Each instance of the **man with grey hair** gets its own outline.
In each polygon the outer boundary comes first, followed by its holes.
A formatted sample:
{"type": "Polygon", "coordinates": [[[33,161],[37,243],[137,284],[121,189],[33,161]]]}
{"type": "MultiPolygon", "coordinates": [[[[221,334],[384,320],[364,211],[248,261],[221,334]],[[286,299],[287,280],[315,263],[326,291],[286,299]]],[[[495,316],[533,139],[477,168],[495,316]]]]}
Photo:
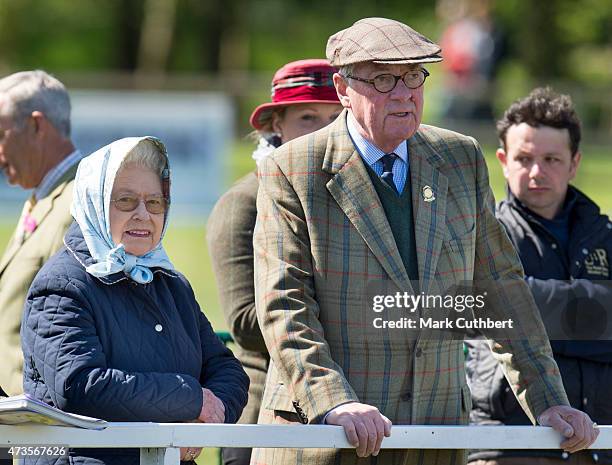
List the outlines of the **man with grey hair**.
{"type": "MultiPolygon", "coordinates": [[[[356,451],[333,449],[254,449],[251,463],[261,464],[465,464],[465,450],[417,450],[408,441],[404,449],[380,449],[384,437],[391,434],[391,424],[467,425],[471,399],[465,376],[462,337],[441,337],[423,328],[411,332],[400,325],[410,312],[391,303],[385,313],[372,313],[376,298],[395,301],[390,288],[414,296],[441,295],[447,289],[467,281],[510,281],[519,299],[512,308],[533,331],[523,342],[493,336],[493,348],[530,419],[554,428],[566,437],[561,447],[570,452],[589,446],[599,434],[587,415],[570,407],[539,315],[524,279],[520,262],[500,223],[496,220],[486,164],[477,142],[472,138],[421,123],[424,100],[422,87],[429,73],[422,65],[442,60],[438,46],[406,25],[386,18],[365,18],[329,38],[326,58],[341,71],[332,78],[345,111],[328,127],[282,145],[259,166],[258,215],[254,235],[256,312],[271,359],[258,423],[276,424],[291,423],[341,425],[356,451]]],[[[432,315],[426,308],[417,308],[420,315],[432,315]]]]}
{"type": "Polygon", "coordinates": [[[16,395],[22,393],[22,373],[23,359],[19,334],[23,306],[29,286],[43,263],[62,246],[64,234],[72,220],[69,210],[72,197],[72,184],[81,155],[70,140],[70,99],[64,86],[60,81],[43,71],[36,70],[15,73],[0,80],[0,168],[9,184],[33,191],[25,204],[16,228],[0,261],[0,359],[0,395],[16,395]]]}

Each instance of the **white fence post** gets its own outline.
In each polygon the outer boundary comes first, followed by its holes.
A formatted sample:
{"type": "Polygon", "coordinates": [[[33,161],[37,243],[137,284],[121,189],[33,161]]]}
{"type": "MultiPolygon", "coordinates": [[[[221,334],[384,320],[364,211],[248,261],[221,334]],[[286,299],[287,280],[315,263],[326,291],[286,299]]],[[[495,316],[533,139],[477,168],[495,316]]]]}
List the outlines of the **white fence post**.
{"type": "Polygon", "coordinates": [[[140,448],[140,465],[178,465],[180,461],[180,448],[140,448]]]}

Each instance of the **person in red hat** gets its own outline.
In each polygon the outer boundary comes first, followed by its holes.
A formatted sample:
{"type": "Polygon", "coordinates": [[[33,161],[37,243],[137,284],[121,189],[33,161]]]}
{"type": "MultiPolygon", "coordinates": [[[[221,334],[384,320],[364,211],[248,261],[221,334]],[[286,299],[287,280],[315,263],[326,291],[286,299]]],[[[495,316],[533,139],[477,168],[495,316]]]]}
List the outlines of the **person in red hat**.
{"type": "MultiPolygon", "coordinates": [[[[238,181],[217,202],[209,218],[207,226],[207,240],[214,271],[216,276],[222,310],[231,333],[238,347],[236,354],[241,361],[250,378],[249,401],[238,423],[257,423],[265,379],[269,363],[269,356],[257,320],[255,308],[254,279],[254,262],[252,238],[257,214],[256,203],[258,184],[256,172],[254,171],[238,181]]],[[[284,143],[322,128],[335,120],[342,110],[331,76],[338,71],[323,59],[308,59],[289,63],[280,68],[275,74],[272,81],[272,101],[258,106],[251,115],[250,122],[259,137],[259,143],[252,155],[257,164],[277,147],[284,143]]],[[[224,465],[238,465],[249,464],[252,449],[227,448],[222,451],[224,465]]]]}
{"type": "Polygon", "coordinates": [[[259,144],[252,157],[258,162],[275,148],[288,141],[315,131],[329,124],[338,116],[342,109],[332,79],[333,73],[337,71],[325,59],[307,59],[288,63],[279,69],[275,74],[272,81],[272,102],[262,104],[255,108],[250,118],[250,123],[259,136],[259,144]]]}

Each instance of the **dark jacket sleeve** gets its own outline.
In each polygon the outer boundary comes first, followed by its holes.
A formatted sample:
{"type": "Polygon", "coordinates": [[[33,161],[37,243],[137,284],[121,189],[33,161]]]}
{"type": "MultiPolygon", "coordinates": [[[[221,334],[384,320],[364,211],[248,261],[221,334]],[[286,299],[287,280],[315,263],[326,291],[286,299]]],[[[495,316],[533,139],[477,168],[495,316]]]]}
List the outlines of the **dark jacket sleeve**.
{"type": "Polygon", "coordinates": [[[569,302],[574,299],[578,299],[586,305],[595,305],[604,307],[612,298],[612,282],[608,281],[595,281],[587,279],[574,279],[570,281],[565,280],[547,279],[537,279],[529,276],[527,280],[535,300],[542,313],[549,312],[560,316],[565,306],[569,302]]]}
{"type": "Polygon", "coordinates": [[[570,281],[550,279],[536,279],[530,276],[527,281],[537,304],[550,339],[555,353],[567,356],[583,357],[608,363],[612,360],[612,334],[608,328],[610,302],[612,301],[612,281],[594,281],[586,279],[575,279],[570,281]]]}
{"type": "Polygon", "coordinates": [[[243,349],[259,352],[268,352],[258,323],[255,308],[253,237],[253,232],[257,214],[256,205],[257,183],[251,186],[246,179],[244,183],[236,185],[219,200],[210,216],[207,226],[207,242],[217,283],[222,312],[234,339],[243,349]]]}
{"type": "Polygon", "coordinates": [[[54,277],[52,286],[42,286],[30,291],[26,304],[21,333],[24,354],[32,360],[32,368],[42,380],[54,405],[64,411],[73,412],[113,421],[121,421],[128,417],[132,421],[178,422],[196,419],[201,411],[203,396],[199,381],[191,376],[174,373],[128,372],[109,367],[98,336],[93,315],[88,302],[86,285],[67,278],[54,277]]]}
{"type": "Polygon", "coordinates": [[[202,345],[203,361],[201,384],[206,388],[211,390],[223,403],[225,407],[225,423],[235,423],[240,416],[248,398],[249,379],[242,367],[241,363],[237,360],[216,335],[204,314],[200,312],[200,336],[202,345]]]}

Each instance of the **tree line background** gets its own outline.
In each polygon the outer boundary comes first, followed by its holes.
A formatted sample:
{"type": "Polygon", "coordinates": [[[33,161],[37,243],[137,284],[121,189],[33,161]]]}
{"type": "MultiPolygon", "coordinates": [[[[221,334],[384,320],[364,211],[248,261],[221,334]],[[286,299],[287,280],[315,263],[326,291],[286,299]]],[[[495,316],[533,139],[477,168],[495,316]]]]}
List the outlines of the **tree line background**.
{"type": "MultiPolygon", "coordinates": [[[[439,39],[446,24],[441,11],[459,8],[460,1],[373,0],[152,0],[0,0],[0,75],[24,69],[41,68],[56,74],[70,87],[214,90],[226,92],[236,98],[238,127],[245,130],[247,116],[254,105],[269,98],[269,83],[273,71],[286,62],[307,57],[323,57],[328,36],[364,16],[385,16],[403,21],[434,40],[439,39]]],[[[498,113],[512,100],[528,91],[534,85],[546,83],[568,92],[577,100],[584,123],[606,137],[612,133],[612,2],[608,0],[473,0],[489,9],[496,28],[504,34],[504,54],[495,75],[494,109],[498,113]]]]}

